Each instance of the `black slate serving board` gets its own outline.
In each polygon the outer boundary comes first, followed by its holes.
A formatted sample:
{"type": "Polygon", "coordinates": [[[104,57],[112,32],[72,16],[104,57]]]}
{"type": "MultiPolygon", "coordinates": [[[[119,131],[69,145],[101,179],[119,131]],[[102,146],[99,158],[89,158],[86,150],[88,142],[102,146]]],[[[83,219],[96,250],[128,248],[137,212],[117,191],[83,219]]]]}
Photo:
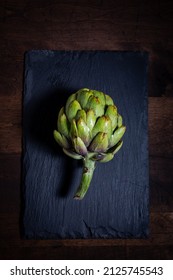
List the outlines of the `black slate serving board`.
{"type": "Polygon", "coordinates": [[[137,52],[82,51],[29,51],[25,57],[25,71],[23,125],[23,147],[24,151],[23,168],[23,183],[24,203],[25,207],[23,216],[24,236],[31,239],[74,238],[144,238],[148,236],[149,209],[148,151],[147,108],[147,69],[148,57],[147,53],[137,52]],[[86,196],[81,202],[73,199],[74,193],[79,184],[82,172],[82,162],[72,159],[63,154],[60,147],[55,143],[52,132],[56,127],[56,122],[59,109],[64,105],[66,100],[70,94],[84,87],[98,90],[109,94],[113,99],[123,117],[127,130],[123,138],[125,143],[113,160],[107,163],[98,163],[90,187],[86,196]]]}

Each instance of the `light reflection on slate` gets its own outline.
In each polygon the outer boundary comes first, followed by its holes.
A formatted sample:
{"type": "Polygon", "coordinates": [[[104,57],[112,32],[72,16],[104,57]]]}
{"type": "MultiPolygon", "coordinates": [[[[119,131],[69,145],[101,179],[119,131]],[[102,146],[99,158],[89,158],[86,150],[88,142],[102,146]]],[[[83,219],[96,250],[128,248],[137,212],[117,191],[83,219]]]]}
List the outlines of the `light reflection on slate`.
{"type": "Polygon", "coordinates": [[[24,110],[23,130],[24,146],[23,173],[24,213],[23,218],[24,234],[26,238],[42,239],[61,238],[144,238],[148,236],[149,206],[148,155],[148,132],[147,124],[148,120],[147,87],[147,69],[148,57],[147,53],[135,52],[83,51],[31,51],[26,54],[25,59],[24,110]],[[79,183],[82,172],[82,162],[71,159],[62,153],[61,149],[54,141],[52,132],[56,127],[56,121],[59,109],[64,105],[68,96],[72,93],[83,87],[99,90],[109,94],[113,99],[123,117],[127,130],[124,136],[124,145],[112,161],[105,163],[97,163],[93,179],[85,198],[81,201],[72,200],[74,193],[79,183]]]}

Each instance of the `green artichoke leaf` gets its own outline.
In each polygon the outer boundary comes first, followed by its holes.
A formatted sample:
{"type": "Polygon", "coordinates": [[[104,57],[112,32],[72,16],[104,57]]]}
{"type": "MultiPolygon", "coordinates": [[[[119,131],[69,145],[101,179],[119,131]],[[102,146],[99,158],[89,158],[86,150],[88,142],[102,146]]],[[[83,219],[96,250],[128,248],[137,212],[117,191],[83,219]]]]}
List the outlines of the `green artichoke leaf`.
{"type": "Polygon", "coordinates": [[[81,109],[81,107],[78,101],[76,100],[75,100],[71,102],[68,107],[66,113],[67,117],[69,121],[72,121],[73,117],[74,119],[77,113],[77,111],[81,109]]]}
{"type": "Polygon", "coordinates": [[[82,90],[77,92],[77,100],[80,104],[82,108],[85,108],[89,98],[93,95],[92,91],[91,91],[88,89],[84,89],[82,90]]]}
{"type": "Polygon", "coordinates": [[[79,118],[78,122],[77,120],[77,127],[78,135],[82,140],[86,146],[88,146],[91,136],[91,135],[90,131],[85,122],[82,118],[79,118]]]}
{"type": "Polygon", "coordinates": [[[86,156],[87,154],[87,149],[84,143],[80,137],[77,137],[73,139],[74,147],[76,151],[79,155],[86,156]]]}
{"type": "Polygon", "coordinates": [[[58,116],[58,120],[57,124],[58,130],[59,132],[67,137],[69,137],[69,126],[67,118],[64,112],[64,107],[62,107],[60,111],[58,116]]]}
{"type": "Polygon", "coordinates": [[[118,123],[117,123],[119,128],[120,127],[121,127],[123,123],[123,120],[121,115],[119,113],[118,115],[118,123]]]}
{"type": "Polygon", "coordinates": [[[104,163],[112,160],[114,156],[114,154],[112,153],[107,153],[103,158],[99,160],[99,162],[104,163]]]}
{"type": "Polygon", "coordinates": [[[82,93],[85,92],[89,91],[91,90],[87,88],[83,88],[79,90],[76,92],[77,95],[82,93]]]}
{"type": "Polygon", "coordinates": [[[123,142],[121,139],[117,144],[108,150],[108,153],[112,153],[114,155],[119,151],[123,144],[123,142]]]}
{"type": "Polygon", "coordinates": [[[69,106],[72,101],[76,100],[76,93],[75,93],[71,95],[70,95],[67,100],[66,102],[65,111],[66,113],[67,111],[69,106]]]}
{"type": "Polygon", "coordinates": [[[92,109],[94,112],[96,117],[102,116],[104,113],[104,106],[101,102],[98,97],[92,96],[88,99],[88,101],[86,107],[88,109],[92,109]]]}
{"type": "Polygon", "coordinates": [[[71,139],[72,139],[78,136],[78,133],[75,119],[73,119],[71,123],[70,131],[70,135],[71,139]]]}
{"type": "Polygon", "coordinates": [[[98,98],[102,105],[105,106],[105,97],[104,93],[99,91],[93,90],[93,93],[96,98],[98,98]]]}
{"type": "Polygon", "coordinates": [[[117,107],[114,105],[108,105],[107,109],[106,110],[105,115],[109,117],[111,121],[112,125],[112,131],[114,131],[115,127],[116,129],[117,123],[117,107]]]}
{"type": "Polygon", "coordinates": [[[124,126],[122,126],[118,128],[114,131],[113,135],[111,135],[109,143],[109,147],[112,147],[116,145],[122,137],[124,134],[126,130],[126,127],[124,126]]]}
{"type": "Polygon", "coordinates": [[[98,118],[94,127],[92,131],[92,137],[94,137],[98,132],[102,132],[107,133],[108,137],[108,139],[109,139],[112,133],[112,127],[110,118],[107,116],[102,116],[98,118]]]}
{"type": "Polygon", "coordinates": [[[112,99],[109,95],[105,94],[105,104],[108,105],[114,105],[114,103],[112,99]]]}
{"type": "Polygon", "coordinates": [[[59,145],[64,148],[69,149],[70,147],[70,145],[66,137],[65,136],[60,134],[59,131],[55,130],[53,132],[54,138],[59,145]]]}
{"type": "Polygon", "coordinates": [[[81,160],[79,159],[83,159],[84,158],[80,155],[76,153],[71,151],[72,150],[68,150],[64,148],[63,149],[64,153],[68,156],[74,159],[81,160]]]}
{"type": "Polygon", "coordinates": [[[108,137],[107,133],[99,132],[94,138],[91,143],[89,147],[89,150],[92,152],[97,152],[101,153],[106,151],[108,147],[108,137]]]}
{"type": "Polygon", "coordinates": [[[91,132],[94,126],[96,121],[96,117],[93,110],[91,109],[87,111],[86,117],[86,121],[87,125],[90,130],[91,132]]]}
{"type": "Polygon", "coordinates": [[[86,124],[86,114],[85,110],[78,110],[78,111],[75,118],[77,120],[81,118],[83,119],[86,124]]]}

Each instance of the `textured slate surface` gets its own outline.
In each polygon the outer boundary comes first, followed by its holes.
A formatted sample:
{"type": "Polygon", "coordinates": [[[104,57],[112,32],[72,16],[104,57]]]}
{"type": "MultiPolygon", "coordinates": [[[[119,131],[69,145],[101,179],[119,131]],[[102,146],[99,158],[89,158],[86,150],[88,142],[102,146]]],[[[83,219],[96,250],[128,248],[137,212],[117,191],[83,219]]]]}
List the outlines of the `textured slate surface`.
{"type": "Polygon", "coordinates": [[[24,234],[26,238],[132,238],[144,238],[148,236],[149,209],[148,151],[147,110],[147,67],[148,57],[146,53],[136,52],[72,51],[31,51],[26,54],[25,63],[24,107],[23,134],[24,138],[23,183],[25,211],[23,216],[24,234]],[[97,89],[111,95],[120,112],[123,116],[127,130],[124,138],[124,145],[112,161],[104,164],[98,163],[90,187],[86,196],[82,201],[73,200],[73,195],[80,181],[82,166],[80,161],[76,161],[64,155],[53,139],[52,132],[56,125],[57,115],[60,107],[64,105],[68,96],[82,87],[97,89]]]}

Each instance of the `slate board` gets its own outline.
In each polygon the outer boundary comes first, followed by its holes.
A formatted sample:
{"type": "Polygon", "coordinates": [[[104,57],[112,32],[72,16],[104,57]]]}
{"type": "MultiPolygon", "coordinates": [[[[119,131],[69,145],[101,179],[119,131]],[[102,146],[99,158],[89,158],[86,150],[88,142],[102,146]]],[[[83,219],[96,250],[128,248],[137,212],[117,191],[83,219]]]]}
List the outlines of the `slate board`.
{"type": "Polygon", "coordinates": [[[148,54],[144,52],[79,51],[45,51],[27,51],[25,58],[25,70],[23,124],[23,188],[25,209],[23,217],[24,237],[31,239],[81,238],[144,238],[148,237],[149,207],[148,147],[147,76],[148,54]],[[73,199],[74,193],[79,184],[82,172],[82,165],[81,161],[74,160],[64,155],[60,148],[54,141],[52,132],[56,127],[56,122],[59,109],[64,105],[68,96],[83,87],[100,90],[110,95],[113,99],[123,117],[127,130],[124,136],[124,145],[112,161],[105,163],[98,163],[90,187],[86,196],[81,202],[73,199]]]}

